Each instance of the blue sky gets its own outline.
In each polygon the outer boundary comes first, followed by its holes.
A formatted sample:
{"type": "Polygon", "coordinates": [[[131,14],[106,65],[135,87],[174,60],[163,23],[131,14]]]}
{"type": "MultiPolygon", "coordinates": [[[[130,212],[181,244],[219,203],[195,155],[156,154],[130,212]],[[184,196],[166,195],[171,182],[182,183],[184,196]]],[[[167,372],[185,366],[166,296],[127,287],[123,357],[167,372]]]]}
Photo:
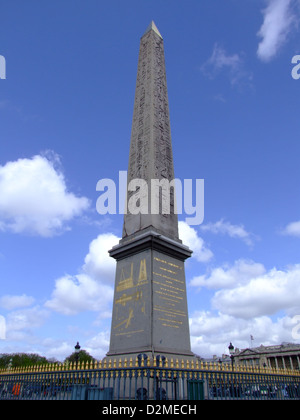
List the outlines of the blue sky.
{"type": "Polygon", "coordinates": [[[176,178],[205,179],[205,218],[201,226],[187,226],[184,214],[180,218],[181,239],[195,252],[186,265],[186,274],[192,350],[202,356],[225,353],[231,340],[236,347],[243,348],[250,346],[250,334],[254,337],[253,346],[300,341],[296,318],[300,313],[300,242],[299,107],[300,81],[292,78],[292,57],[300,52],[300,0],[214,0],[208,1],[150,0],[109,1],[95,0],[38,1],[4,0],[0,8],[0,53],[6,60],[6,79],[0,79],[0,315],[5,322],[6,334],[0,341],[0,352],[34,352],[61,360],[72,352],[77,341],[96,358],[102,358],[108,350],[115,264],[106,251],[118,242],[122,232],[122,215],[99,215],[96,210],[98,180],[105,178],[118,179],[119,171],[127,169],[139,42],[151,20],[155,22],[164,39],[175,172],[176,178]]]}

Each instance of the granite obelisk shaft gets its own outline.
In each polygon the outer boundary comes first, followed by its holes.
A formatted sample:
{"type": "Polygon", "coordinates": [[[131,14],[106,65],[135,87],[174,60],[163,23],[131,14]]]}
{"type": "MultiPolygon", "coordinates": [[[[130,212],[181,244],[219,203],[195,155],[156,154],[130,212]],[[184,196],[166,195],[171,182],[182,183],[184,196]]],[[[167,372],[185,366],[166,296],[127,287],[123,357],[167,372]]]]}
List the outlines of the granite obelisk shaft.
{"type": "MultiPolygon", "coordinates": [[[[150,226],[157,231],[178,240],[178,221],[177,216],[174,212],[174,192],[173,187],[155,191],[150,180],[166,181],[170,184],[174,179],[174,174],[169,111],[163,40],[153,21],[141,39],[139,56],[133,116],[128,170],[128,186],[133,179],[144,179],[148,188],[145,192],[148,203],[145,213],[136,215],[129,212],[124,216],[123,238],[150,226]],[[153,202],[154,196],[157,196],[158,208],[154,215],[153,202]],[[163,206],[170,198],[170,205],[163,215],[163,206]]],[[[128,192],[128,202],[133,193],[128,192]]]]}

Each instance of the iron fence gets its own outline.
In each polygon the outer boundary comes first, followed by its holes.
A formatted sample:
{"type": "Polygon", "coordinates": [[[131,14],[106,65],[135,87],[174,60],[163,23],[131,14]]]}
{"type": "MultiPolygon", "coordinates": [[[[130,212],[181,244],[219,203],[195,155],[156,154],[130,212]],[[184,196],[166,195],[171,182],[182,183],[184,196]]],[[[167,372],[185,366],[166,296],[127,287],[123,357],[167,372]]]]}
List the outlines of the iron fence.
{"type": "Polygon", "coordinates": [[[254,368],[250,369],[243,366],[236,366],[234,370],[227,366],[221,367],[216,364],[196,363],[185,361],[166,361],[158,363],[149,359],[145,361],[137,359],[135,363],[131,362],[111,360],[92,364],[73,366],[55,365],[5,370],[0,371],[0,400],[11,400],[157,400],[174,401],[178,400],[229,399],[237,400],[242,399],[268,399],[300,399],[300,371],[291,371],[254,368]]]}

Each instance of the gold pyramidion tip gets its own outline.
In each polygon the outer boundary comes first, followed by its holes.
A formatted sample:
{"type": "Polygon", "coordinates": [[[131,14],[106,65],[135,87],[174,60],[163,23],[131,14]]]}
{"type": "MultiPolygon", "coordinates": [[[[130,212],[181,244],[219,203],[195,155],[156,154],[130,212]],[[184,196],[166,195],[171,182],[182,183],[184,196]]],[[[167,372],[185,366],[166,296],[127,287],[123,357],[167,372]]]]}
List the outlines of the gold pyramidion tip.
{"type": "Polygon", "coordinates": [[[144,35],[148,33],[148,32],[152,30],[158,35],[162,38],[162,35],[160,33],[153,20],[152,20],[145,32],[144,35]]]}

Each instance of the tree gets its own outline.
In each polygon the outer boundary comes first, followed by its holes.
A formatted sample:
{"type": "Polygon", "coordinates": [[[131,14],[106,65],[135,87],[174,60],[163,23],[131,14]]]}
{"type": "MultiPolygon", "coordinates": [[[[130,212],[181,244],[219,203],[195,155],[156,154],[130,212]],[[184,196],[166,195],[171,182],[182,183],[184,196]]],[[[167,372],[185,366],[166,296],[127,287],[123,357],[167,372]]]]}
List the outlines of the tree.
{"type": "Polygon", "coordinates": [[[84,350],[80,350],[78,353],[74,352],[64,360],[64,363],[76,363],[77,360],[80,363],[85,362],[83,363],[89,362],[97,360],[91,356],[88,352],[84,350]]]}
{"type": "Polygon", "coordinates": [[[11,354],[1,354],[0,357],[0,368],[6,368],[9,366],[13,367],[11,368],[19,367],[23,367],[37,365],[44,365],[49,363],[49,361],[44,357],[40,356],[37,354],[15,353],[11,354]]]}

